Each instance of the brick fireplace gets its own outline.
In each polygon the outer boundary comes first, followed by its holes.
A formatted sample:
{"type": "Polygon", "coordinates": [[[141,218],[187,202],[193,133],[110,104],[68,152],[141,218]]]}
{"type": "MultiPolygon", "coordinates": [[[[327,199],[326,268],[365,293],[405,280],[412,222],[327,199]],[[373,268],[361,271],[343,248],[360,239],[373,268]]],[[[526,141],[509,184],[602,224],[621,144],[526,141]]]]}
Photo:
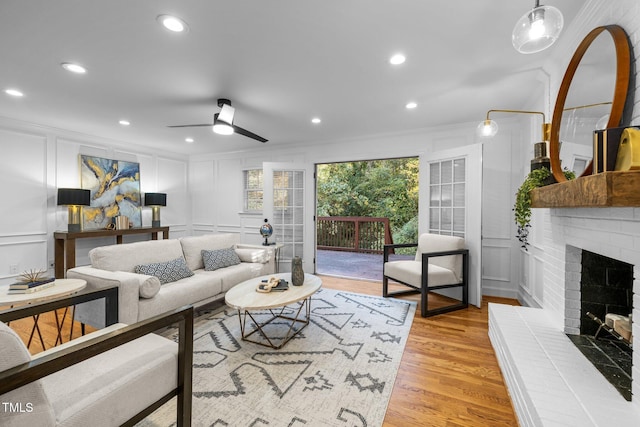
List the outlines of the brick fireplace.
{"type": "MultiPolygon", "coordinates": [[[[633,265],[633,318],[640,320],[640,208],[557,208],[548,210],[544,223],[534,226],[544,226],[544,280],[543,308],[512,307],[490,304],[489,334],[497,356],[521,426],[567,425],[572,426],[640,426],[640,351],[634,352],[632,374],[632,401],[628,402],[581,353],[565,334],[580,332],[580,291],[581,251],[586,250],[633,265]]],[[[636,321],[633,325],[633,334],[640,338],[640,328],[636,321]]]]}

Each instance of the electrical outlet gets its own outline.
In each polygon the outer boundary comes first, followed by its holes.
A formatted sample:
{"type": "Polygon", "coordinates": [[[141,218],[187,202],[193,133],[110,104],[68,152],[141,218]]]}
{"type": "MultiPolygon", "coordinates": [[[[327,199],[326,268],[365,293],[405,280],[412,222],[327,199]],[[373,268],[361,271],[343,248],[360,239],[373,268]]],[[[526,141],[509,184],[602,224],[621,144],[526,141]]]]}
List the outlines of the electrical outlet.
{"type": "Polygon", "coordinates": [[[18,274],[18,264],[11,264],[9,267],[9,273],[12,274],[18,274]]]}

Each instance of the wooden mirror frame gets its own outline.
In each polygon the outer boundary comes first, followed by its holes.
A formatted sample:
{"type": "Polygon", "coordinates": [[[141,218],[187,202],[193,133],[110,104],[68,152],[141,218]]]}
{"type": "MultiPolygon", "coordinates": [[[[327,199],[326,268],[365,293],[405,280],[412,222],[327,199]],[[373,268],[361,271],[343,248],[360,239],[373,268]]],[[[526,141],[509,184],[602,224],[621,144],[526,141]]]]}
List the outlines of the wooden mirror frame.
{"type": "MultiPolygon", "coordinates": [[[[620,126],[626,102],[630,78],[630,70],[631,64],[630,47],[627,35],[623,28],[617,25],[608,25],[595,28],[581,42],[571,59],[562,81],[556,101],[551,123],[550,142],[550,156],[551,170],[557,182],[564,182],[566,178],[563,173],[560,158],[560,130],[562,117],[565,107],[565,103],[570,87],[573,78],[582,58],[592,43],[601,33],[608,31],[613,39],[616,52],[616,79],[610,115],[606,128],[620,126]]],[[[581,176],[590,175],[593,169],[593,160],[592,160],[581,176]]]]}

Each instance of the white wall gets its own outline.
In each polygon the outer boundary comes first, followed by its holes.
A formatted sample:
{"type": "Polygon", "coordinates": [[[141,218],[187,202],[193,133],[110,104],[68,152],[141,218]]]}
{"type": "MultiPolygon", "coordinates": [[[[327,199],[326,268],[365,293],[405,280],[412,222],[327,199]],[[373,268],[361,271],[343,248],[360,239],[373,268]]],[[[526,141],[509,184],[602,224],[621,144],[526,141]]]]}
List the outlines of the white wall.
{"type": "MultiPolygon", "coordinates": [[[[79,154],[88,154],[115,159],[139,162],[141,171],[141,192],[167,192],[168,207],[162,209],[161,217],[163,224],[171,226],[171,237],[177,237],[186,234],[190,227],[190,200],[188,184],[188,160],[185,155],[153,152],[148,148],[137,147],[133,144],[107,140],[92,136],[1,118],[0,120],[0,166],[4,172],[0,175],[0,186],[3,190],[3,202],[0,208],[0,284],[13,282],[18,274],[29,269],[49,269],[49,274],[54,274],[50,266],[54,259],[53,242],[53,232],[67,229],[67,209],[56,205],[57,187],[80,187],[79,154]]],[[[115,239],[82,239],[77,241],[77,265],[88,264],[87,253],[92,247],[114,243],[115,239]]],[[[143,225],[151,226],[150,209],[143,209],[143,225]]],[[[142,240],[146,236],[125,236],[125,241],[142,240]]]]}
{"type": "MultiPolygon", "coordinates": [[[[209,232],[234,232],[242,235],[245,242],[256,243],[260,241],[258,230],[263,218],[262,214],[242,214],[242,169],[260,168],[263,162],[297,162],[314,164],[414,156],[427,156],[431,153],[472,144],[484,143],[483,165],[485,202],[482,209],[483,227],[487,241],[483,240],[483,294],[516,298],[517,292],[518,260],[518,248],[511,209],[521,169],[520,160],[523,145],[531,144],[529,125],[524,121],[526,138],[522,137],[523,121],[502,120],[499,136],[489,141],[477,141],[474,130],[484,116],[483,111],[477,122],[422,130],[417,132],[394,135],[381,135],[341,141],[332,141],[310,144],[302,144],[294,148],[272,145],[258,146],[250,151],[193,157],[190,163],[190,187],[193,193],[193,232],[197,234],[209,232]]],[[[503,109],[511,106],[496,106],[503,109]]]]}
{"type": "MultiPolygon", "coordinates": [[[[633,0],[620,0],[613,2],[598,0],[588,0],[581,12],[564,32],[554,47],[554,58],[544,65],[550,77],[552,108],[566,68],[575,50],[585,36],[592,30],[598,26],[615,24],[622,26],[628,34],[634,53],[635,58],[640,57],[640,2],[633,0]]],[[[554,304],[554,299],[545,288],[546,281],[545,274],[545,269],[548,263],[544,259],[552,259],[555,253],[549,253],[550,249],[545,241],[544,229],[551,221],[549,209],[532,209],[532,226],[529,240],[531,244],[529,251],[522,253],[518,297],[525,305],[536,307],[546,307],[550,304],[554,304]]],[[[631,125],[640,124],[640,112],[636,93],[633,117],[631,125]]],[[[629,87],[631,91],[637,92],[638,82],[637,72],[634,80],[637,86],[629,87]]],[[[632,71],[636,71],[636,66],[632,63],[632,71]]]]}

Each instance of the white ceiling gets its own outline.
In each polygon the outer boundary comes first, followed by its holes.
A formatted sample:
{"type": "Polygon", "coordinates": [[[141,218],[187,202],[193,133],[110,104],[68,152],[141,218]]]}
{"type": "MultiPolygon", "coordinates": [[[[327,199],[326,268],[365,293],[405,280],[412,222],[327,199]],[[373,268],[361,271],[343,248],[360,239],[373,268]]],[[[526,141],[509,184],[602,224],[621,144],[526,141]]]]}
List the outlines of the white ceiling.
{"type": "MultiPolygon", "coordinates": [[[[218,136],[210,128],[170,129],[168,125],[212,122],[218,97],[230,98],[236,110],[234,123],[271,140],[266,144],[298,144],[398,132],[483,119],[489,108],[523,108],[536,82],[536,73],[554,47],[534,55],[521,55],[511,46],[511,32],[517,19],[534,6],[534,0],[215,0],[82,0],[2,0],[0,7],[0,90],[15,87],[25,92],[24,98],[12,98],[0,92],[0,116],[176,152],[191,154],[251,149],[262,144],[241,136],[218,136]],[[186,35],[167,32],[155,21],[159,14],[173,14],[185,20],[191,29],[186,35]],[[74,61],[88,67],[88,73],[79,77],[61,69],[60,62],[74,61]],[[391,66],[387,60],[395,52],[403,52],[408,58],[402,66],[391,66]],[[409,100],[419,103],[414,111],[403,108],[409,100]],[[321,125],[310,124],[314,115],[323,118],[321,125]],[[117,124],[124,117],[132,123],[128,128],[117,124]],[[196,140],[191,145],[183,141],[188,135],[196,140]]],[[[584,2],[580,0],[554,0],[544,3],[558,7],[564,14],[566,28],[584,2]]]]}

